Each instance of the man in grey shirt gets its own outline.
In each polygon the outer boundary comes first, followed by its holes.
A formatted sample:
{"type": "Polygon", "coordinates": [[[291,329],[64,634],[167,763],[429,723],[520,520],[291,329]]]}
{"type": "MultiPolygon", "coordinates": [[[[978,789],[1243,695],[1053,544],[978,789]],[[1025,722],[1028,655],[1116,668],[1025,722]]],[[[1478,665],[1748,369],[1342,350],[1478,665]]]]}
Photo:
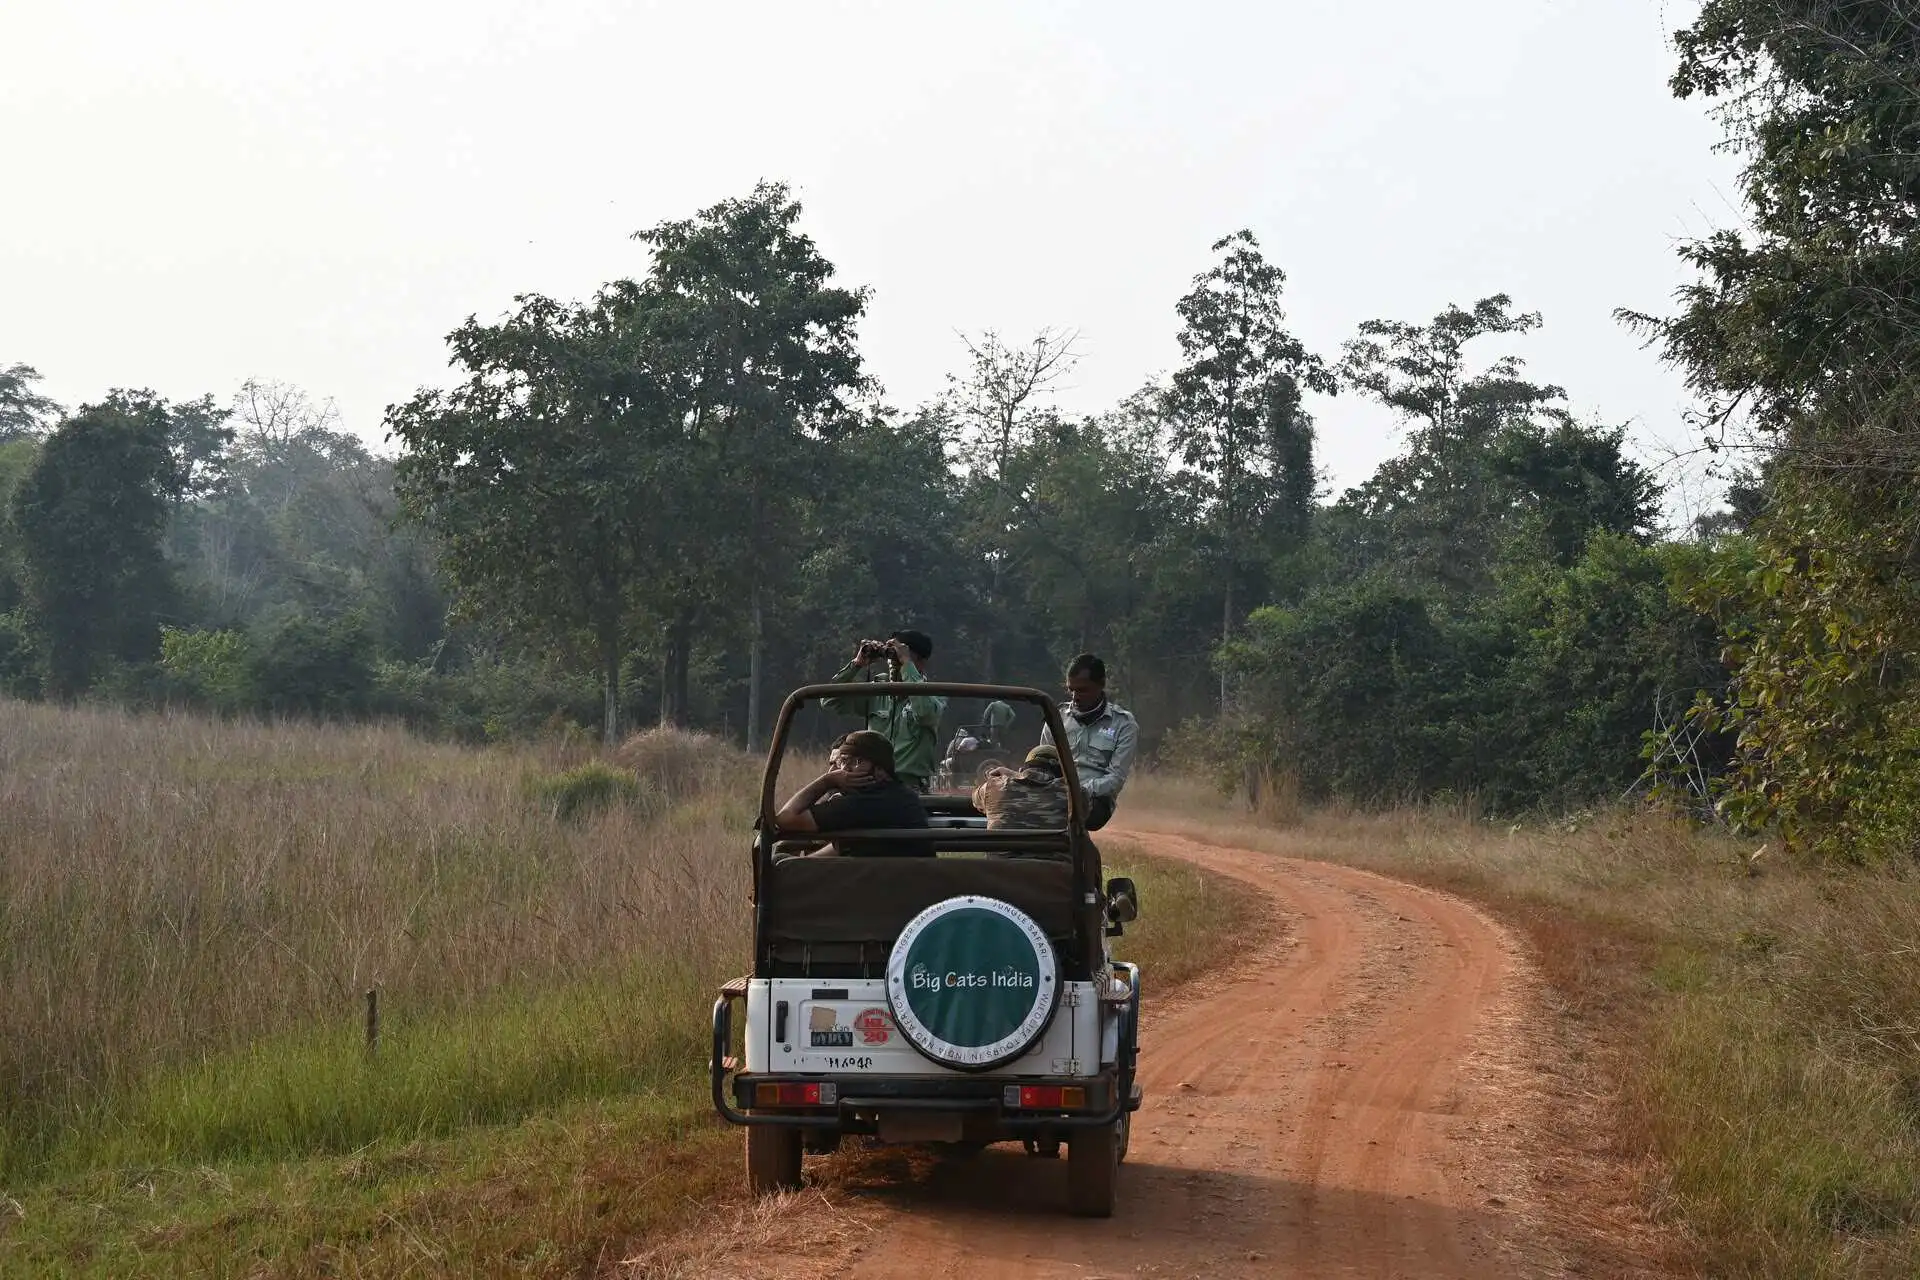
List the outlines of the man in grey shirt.
{"type": "MultiPolygon", "coordinates": [[[[1067,748],[1075,763],[1082,791],[1089,800],[1088,830],[1097,830],[1108,822],[1131,770],[1137,748],[1138,726],[1134,716],[1105,696],[1106,670],[1104,662],[1093,654],[1080,654],[1068,666],[1066,684],[1071,699],[1060,707],[1067,735],[1067,748]]],[[[1051,727],[1043,727],[1041,744],[1051,744],[1051,727]]]]}

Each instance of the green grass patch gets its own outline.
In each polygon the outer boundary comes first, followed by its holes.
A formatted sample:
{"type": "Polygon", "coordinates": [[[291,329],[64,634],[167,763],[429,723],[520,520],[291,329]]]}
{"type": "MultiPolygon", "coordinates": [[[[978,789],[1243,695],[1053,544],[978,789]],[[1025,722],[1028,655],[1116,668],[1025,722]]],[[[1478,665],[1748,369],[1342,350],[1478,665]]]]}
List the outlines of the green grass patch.
{"type": "Polygon", "coordinates": [[[577,1275],[594,1271],[679,1221],[689,1201],[735,1184],[738,1135],[713,1118],[704,1091],[710,979],[687,972],[655,972],[517,996],[501,996],[457,1012],[388,1020],[373,1058],[357,1028],[283,1035],[160,1074],[144,1087],[85,1112],[43,1138],[31,1179],[15,1178],[0,1199],[0,1276],[577,1275]]]}
{"type": "Polygon", "coordinates": [[[1648,1099],[1656,1143],[1668,1162],[1672,1192],[1711,1249],[1717,1275],[1818,1277],[1911,1276],[1920,1261],[1920,1129],[1897,1070],[1853,1052],[1841,1041],[1821,1038],[1794,1015],[1775,979],[1754,973],[1741,957],[1698,954],[1687,971],[1691,979],[1658,1005],[1654,1020],[1654,1044],[1636,1083],[1648,1099]]]}
{"type": "Polygon", "coordinates": [[[704,1061],[711,976],[656,968],[647,973],[529,994],[498,996],[465,1009],[412,1018],[403,1010],[386,1009],[377,1052],[370,1054],[359,1025],[274,1035],[244,1048],[166,1070],[127,1095],[109,1098],[39,1134],[17,1134],[9,1169],[47,1178],[92,1168],[291,1158],[349,1151],[379,1140],[447,1135],[471,1126],[515,1122],[564,1102],[674,1091],[685,1086],[689,1065],[704,1061]]]}
{"type": "Polygon", "coordinates": [[[0,1200],[0,1276],[120,1280],[130,1276],[174,1277],[503,1276],[551,1278],[601,1274],[651,1240],[682,1227],[692,1205],[731,1192],[738,1180],[738,1134],[691,1100],[694,1091],[677,1087],[672,1092],[564,1105],[511,1126],[470,1128],[444,1138],[387,1137],[343,1154],[294,1160],[130,1165],[75,1176],[0,1200]]]}
{"type": "Polygon", "coordinates": [[[1128,841],[1117,839],[1102,844],[1106,875],[1132,877],[1139,891],[1140,915],[1113,944],[1114,957],[1141,965],[1143,986],[1149,999],[1206,971],[1222,967],[1264,935],[1268,922],[1265,898],[1234,880],[1174,859],[1149,856],[1128,841]]]}
{"type": "Polygon", "coordinates": [[[599,761],[590,761],[569,770],[532,779],[529,788],[534,799],[547,814],[557,820],[568,821],[586,818],[618,805],[632,806],[650,815],[665,808],[660,791],[637,776],[599,761]]]}

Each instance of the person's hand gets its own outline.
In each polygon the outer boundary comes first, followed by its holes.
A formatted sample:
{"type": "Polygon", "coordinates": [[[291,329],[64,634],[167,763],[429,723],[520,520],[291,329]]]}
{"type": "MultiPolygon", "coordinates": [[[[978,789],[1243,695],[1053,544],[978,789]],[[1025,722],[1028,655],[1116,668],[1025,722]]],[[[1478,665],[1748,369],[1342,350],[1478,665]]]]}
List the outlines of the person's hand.
{"type": "Polygon", "coordinates": [[[888,642],[886,646],[888,651],[901,666],[905,666],[912,662],[911,653],[904,641],[895,639],[888,642]]]}
{"type": "Polygon", "coordinates": [[[871,778],[870,771],[856,771],[846,768],[836,767],[831,769],[819,780],[827,789],[835,791],[845,791],[858,788],[866,784],[871,778]]]}
{"type": "Polygon", "coordinates": [[[871,658],[865,641],[860,641],[857,646],[856,652],[851,665],[856,669],[863,669],[870,664],[871,658]]]}

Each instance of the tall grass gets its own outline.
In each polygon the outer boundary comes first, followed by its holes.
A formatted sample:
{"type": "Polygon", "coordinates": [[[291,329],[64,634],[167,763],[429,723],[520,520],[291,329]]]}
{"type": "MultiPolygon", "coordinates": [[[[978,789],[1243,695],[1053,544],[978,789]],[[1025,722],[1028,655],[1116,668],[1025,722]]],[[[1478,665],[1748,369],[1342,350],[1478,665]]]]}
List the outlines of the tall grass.
{"type": "Polygon", "coordinates": [[[1488,901],[1524,928],[1567,1009],[1590,1026],[1626,1098],[1625,1139],[1663,1163],[1668,1201],[1699,1243],[1706,1273],[1719,1276],[1868,1277],[1920,1276],[1920,886],[1909,866],[1838,872],[1794,864],[1757,841],[1734,842],[1645,811],[1613,811],[1518,825],[1475,820],[1457,809],[1407,809],[1381,814],[1306,812],[1278,828],[1245,811],[1225,815],[1219,794],[1177,778],[1149,775],[1129,787],[1131,807],[1253,847],[1353,864],[1438,884],[1488,901]]]}
{"type": "MultiPolygon", "coordinates": [[[[604,754],[579,745],[476,749],[427,744],[396,730],[237,723],[0,703],[0,1276],[599,1275],[646,1242],[682,1229],[692,1204],[737,1191],[738,1135],[714,1119],[704,1093],[707,1012],[715,982],[744,968],[748,944],[746,837],[760,765],[710,738],[655,731],[604,754]],[[378,1052],[363,1043],[366,990],[379,991],[378,1052]]],[[[1258,934],[1256,908],[1195,869],[1146,860],[1117,842],[1110,851],[1141,883],[1144,916],[1119,945],[1149,967],[1149,999],[1258,934]]]]}
{"type": "Polygon", "coordinates": [[[742,963],[746,950],[746,870],[740,833],[752,820],[745,758],[708,739],[656,733],[630,743],[617,760],[652,803],[629,803],[621,788],[589,804],[554,803],[565,770],[587,763],[581,749],[474,750],[425,744],[393,728],[269,725],[0,703],[0,1178],[10,1183],[96,1158],[104,1146],[161,1157],[348,1148],[376,1132],[441,1131],[564,1098],[644,1085],[660,1052],[695,1053],[712,983],[742,963]],[[378,1058],[368,1063],[361,1046],[365,991],[377,988],[385,1028],[378,1058]]]}

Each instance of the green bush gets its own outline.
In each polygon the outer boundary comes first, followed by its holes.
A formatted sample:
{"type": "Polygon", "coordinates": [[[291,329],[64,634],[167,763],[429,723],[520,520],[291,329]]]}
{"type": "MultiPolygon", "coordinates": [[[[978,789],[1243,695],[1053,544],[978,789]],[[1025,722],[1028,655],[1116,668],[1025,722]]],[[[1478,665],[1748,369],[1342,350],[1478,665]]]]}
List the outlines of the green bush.
{"type": "Polygon", "coordinates": [[[598,727],[601,711],[601,694],[594,678],[557,672],[540,664],[519,662],[488,664],[448,673],[435,671],[425,664],[383,663],[375,667],[372,700],[375,712],[400,720],[418,732],[474,743],[524,738],[564,730],[563,726],[598,727]]]}
{"type": "Polygon", "coordinates": [[[586,818],[617,805],[633,805],[650,813],[659,807],[662,797],[657,789],[631,774],[598,761],[592,761],[567,771],[534,779],[530,788],[537,803],[558,821],[572,821],[586,818]]]}
{"type": "Polygon", "coordinates": [[[38,643],[25,618],[20,613],[2,613],[0,617],[0,694],[20,698],[35,698],[40,695],[42,682],[42,661],[38,643]]]}
{"type": "Polygon", "coordinates": [[[1693,722],[1734,742],[1732,766],[1718,787],[1718,814],[1738,831],[1778,833],[1789,847],[1826,861],[1909,860],[1920,854],[1920,669],[1911,658],[1912,637],[1920,623],[1920,582],[1913,573],[1909,536],[1881,524],[1905,512],[1864,510],[1824,483],[1800,478],[1776,484],[1775,503],[1750,540],[1735,541],[1694,567],[1686,579],[1686,599],[1725,629],[1731,678],[1722,694],[1702,694],[1693,711],[1693,722]]]}
{"type": "Polygon", "coordinates": [[[354,716],[370,710],[374,685],[371,639],[363,619],[353,614],[326,623],[306,614],[295,614],[254,641],[249,666],[255,701],[266,710],[328,716],[354,716]]]}
{"type": "MultiPolygon", "coordinates": [[[[1644,733],[1664,714],[1670,719],[1700,691],[1721,684],[1716,627],[1680,601],[1676,584],[1701,555],[1699,547],[1647,547],[1632,537],[1598,533],[1571,566],[1522,565],[1498,574],[1487,597],[1453,602],[1377,575],[1309,592],[1296,606],[1258,610],[1218,659],[1237,689],[1235,713],[1224,720],[1182,730],[1173,745],[1191,765],[1227,786],[1248,767],[1297,777],[1306,797],[1390,803],[1445,794],[1505,813],[1616,799],[1641,776],[1644,733]]],[[[1701,741],[1708,768],[1723,767],[1726,748],[1715,738],[1701,741]]]]}
{"type": "Polygon", "coordinates": [[[191,701],[219,711],[238,711],[253,700],[252,649],[245,634],[228,630],[196,630],[162,627],[160,666],[169,678],[183,690],[191,701]]]}

